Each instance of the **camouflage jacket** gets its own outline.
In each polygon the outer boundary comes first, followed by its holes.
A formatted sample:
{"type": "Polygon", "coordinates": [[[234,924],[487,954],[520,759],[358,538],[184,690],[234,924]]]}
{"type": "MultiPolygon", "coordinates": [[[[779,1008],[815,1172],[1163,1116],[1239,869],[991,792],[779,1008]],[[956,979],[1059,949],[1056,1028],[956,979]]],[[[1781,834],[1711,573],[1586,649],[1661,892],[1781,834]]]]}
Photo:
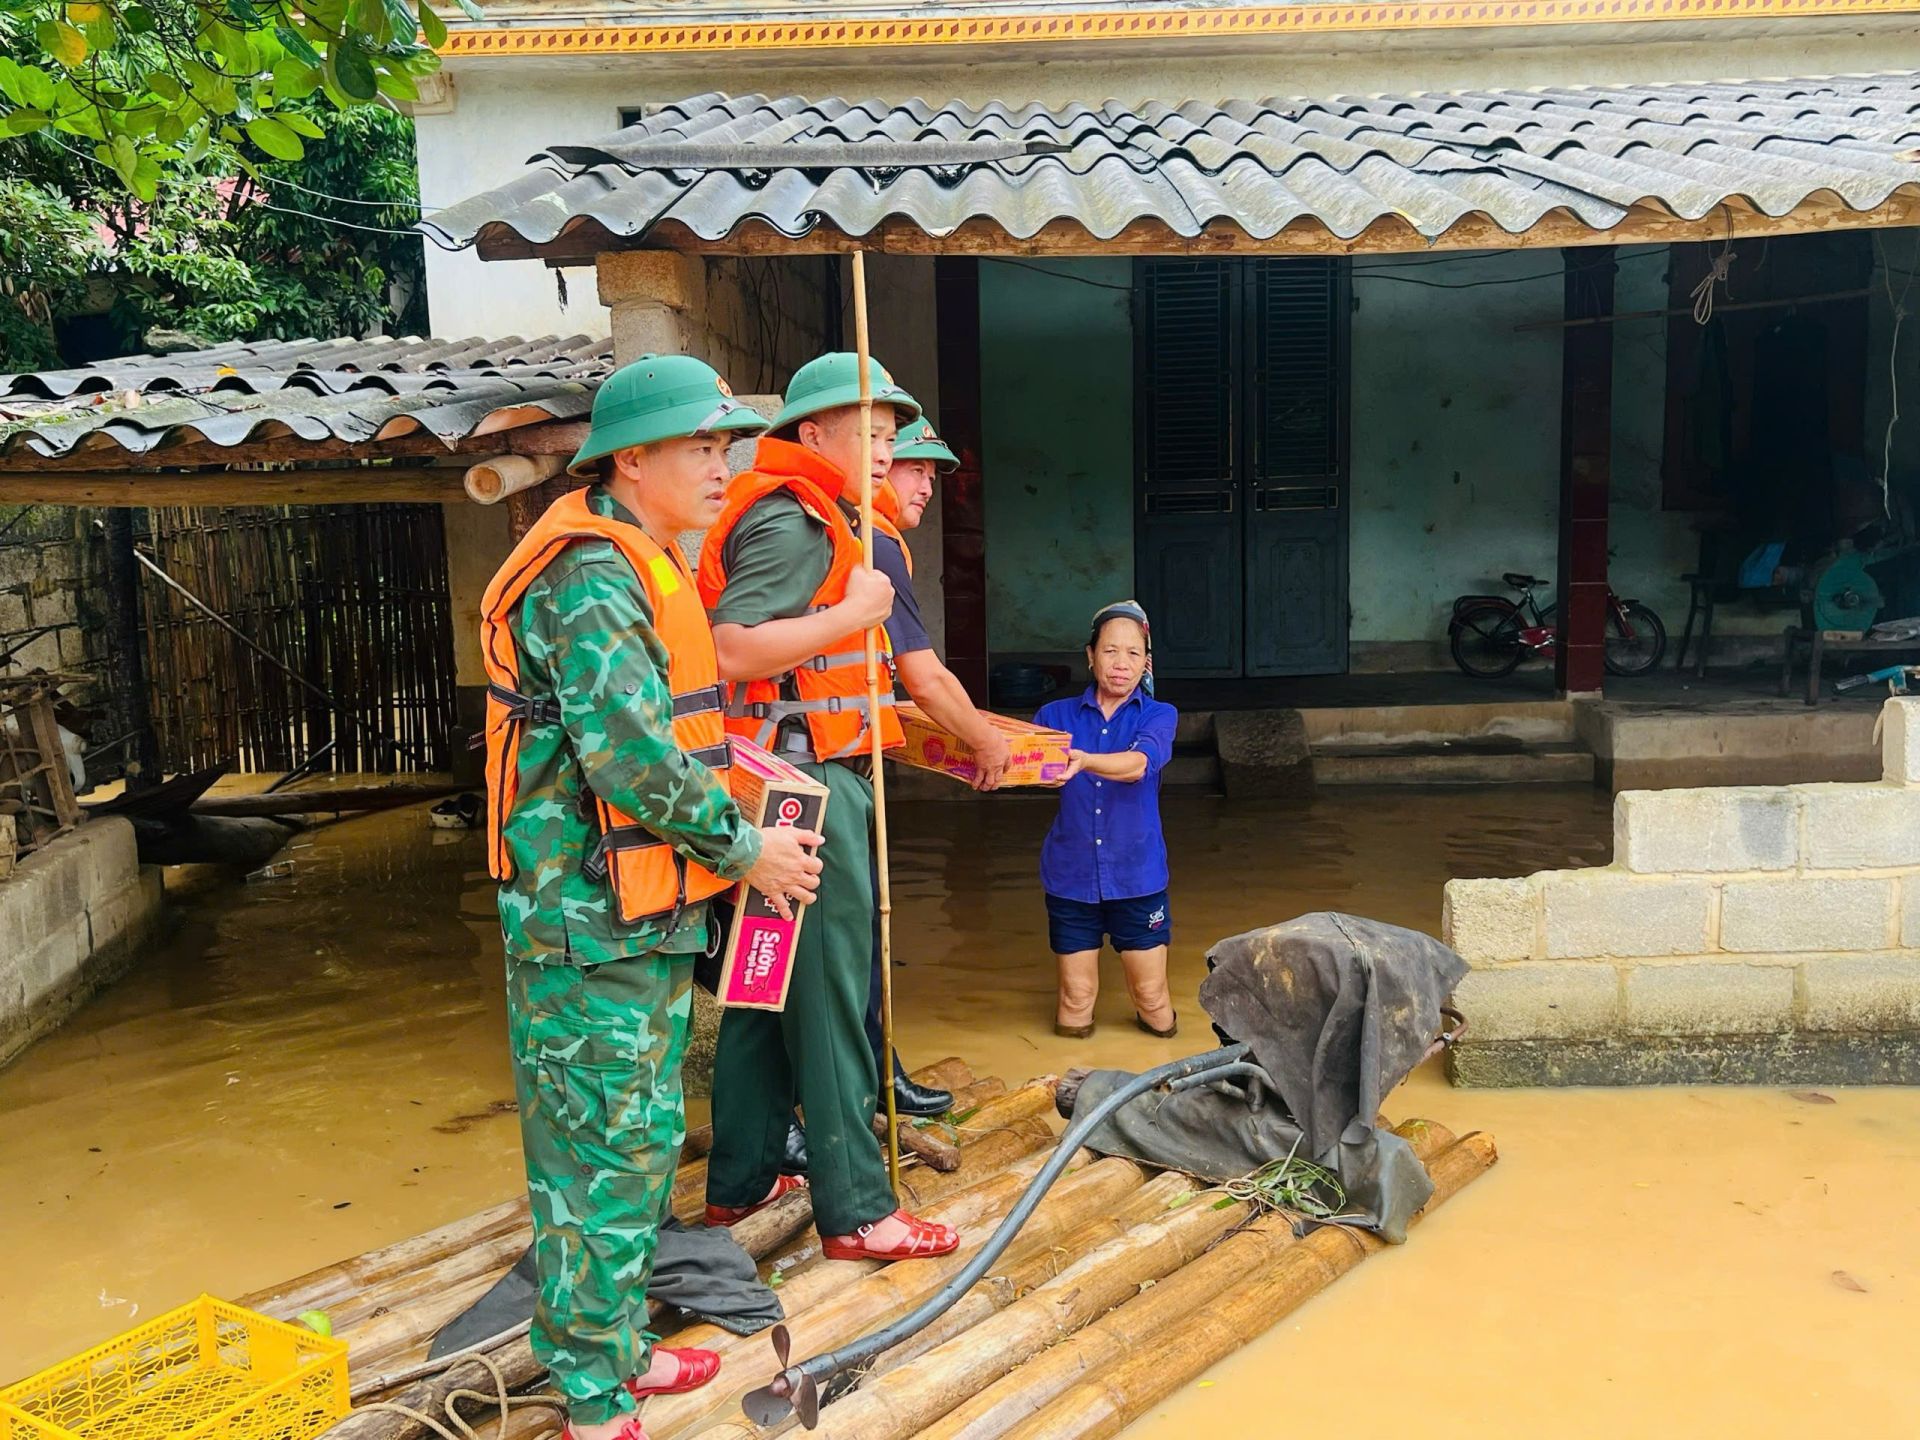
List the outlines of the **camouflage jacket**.
{"type": "MultiPolygon", "coordinates": [[[[653,952],[688,953],[706,946],[710,907],[690,905],[670,931],[664,920],[624,926],[614,917],[606,882],[590,880],[581,868],[599,835],[590,802],[582,805],[584,785],[662,836],[683,854],[730,879],[742,877],[759,858],[760,838],[707,768],[683,754],[672,739],[668,653],[654,630],[646,594],[626,559],[607,541],[581,541],[559,553],[526,590],[509,621],[523,694],[557,699],[561,722],[528,726],[519,749],[516,803],[502,830],[515,877],[500,886],[499,907],[507,957],[586,965],[653,952]]],[[[588,498],[596,512],[635,524],[632,516],[597,486],[588,498]]]]}

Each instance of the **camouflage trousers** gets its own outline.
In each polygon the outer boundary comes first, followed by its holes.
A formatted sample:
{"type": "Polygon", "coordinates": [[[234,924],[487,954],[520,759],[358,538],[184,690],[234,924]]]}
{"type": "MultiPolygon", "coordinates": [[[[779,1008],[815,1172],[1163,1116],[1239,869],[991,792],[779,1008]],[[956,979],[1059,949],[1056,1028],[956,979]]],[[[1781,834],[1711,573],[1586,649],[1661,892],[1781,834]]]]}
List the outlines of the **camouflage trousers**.
{"type": "Polygon", "coordinates": [[[648,1368],[655,1337],[648,1330],[647,1294],[659,1227],[669,1215],[674,1172],[685,1135],[681,1069],[690,1033],[692,957],[656,953],[589,966],[509,959],[507,986],[508,1019],[530,1200],[539,1291],[531,1334],[531,1347],[578,1424],[601,1423],[636,1408],[623,1383],[648,1368]]]}

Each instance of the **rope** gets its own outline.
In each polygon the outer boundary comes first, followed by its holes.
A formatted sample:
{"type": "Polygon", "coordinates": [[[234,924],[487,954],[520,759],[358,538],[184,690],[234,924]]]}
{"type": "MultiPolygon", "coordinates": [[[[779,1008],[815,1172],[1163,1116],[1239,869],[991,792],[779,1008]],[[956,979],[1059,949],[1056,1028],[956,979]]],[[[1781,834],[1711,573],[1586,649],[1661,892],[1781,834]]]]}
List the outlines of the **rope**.
{"type": "Polygon", "coordinates": [[[1713,259],[1708,274],[1692,289],[1693,317],[1698,325],[1705,326],[1713,316],[1715,287],[1727,284],[1734,255],[1729,244],[1713,259]]]}
{"type": "MultiPolygon", "coordinates": [[[[375,1401],[354,1407],[354,1414],[380,1412],[401,1414],[433,1432],[443,1440],[481,1440],[474,1428],[459,1412],[460,1402],[469,1401],[497,1406],[502,1438],[513,1409],[539,1407],[565,1411],[564,1402],[550,1395],[512,1396],[499,1364],[488,1355],[461,1353],[434,1363],[435,1371],[445,1371],[457,1363],[474,1362],[485,1368],[494,1382],[492,1394],[464,1387],[449,1392],[442,1404],[446,1424],[425,1413],[394,1401],[375,1401]]],[[[561,1431],[542,1431],[536,1440],[547,1440],[561,1431]]]]}
{"type": "Polygon", "coordinates": [[[1334,1172],[1297,1154],[1305,1135],[1300,1136],[1285,1158],[1273,1161],[1240,1178],[1226,1183],[1223,1188],[1228,1196],[1264,1211],[1285,1210],[1294,1211],[1315,1220],[1332,1223],[1352,1218],[1342,1214],[1348,1197],[1334,1172]]]}

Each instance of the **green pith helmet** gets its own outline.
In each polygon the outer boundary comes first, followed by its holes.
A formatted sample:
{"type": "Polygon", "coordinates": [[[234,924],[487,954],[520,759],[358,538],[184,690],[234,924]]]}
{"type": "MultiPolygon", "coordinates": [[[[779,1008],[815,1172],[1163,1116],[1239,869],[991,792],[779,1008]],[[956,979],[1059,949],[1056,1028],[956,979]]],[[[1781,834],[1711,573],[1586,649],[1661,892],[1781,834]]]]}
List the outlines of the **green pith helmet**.
{"type": "Polygon", "coordinates": [[[943,473],[957,469],[960,463],[957,456],[935,432],[930,420],[924,415],[902,427],[896,437],[893,453],[893,460],[930,460],[935,462],[938,470],[943,473]]]}
{"type": "MultiPolygon", "coordinates": [[[[798,421],[827,410],[860,403],[856,354],[849,352],[834,352],[820,357],[801,367],[793,376],[785,392],[784,403],[771,428],[782,435],[798,421]]],[[[892,405],[903,424],[919,417],[922,408],[890,375],[877,360],[869,356],[869,382],[874,405],[892,405]]]]}
{"type": "Polygon", "coordinates": [[[687,355],[648,355],[617,370],[603,382],[594,399],[589,433],[568,467],[575,476],[588,473],[593,462],[620,450],[668,439],[723,432],[729,435],[751,435],[767,429],[765,418],[735,399],[723,378],[706,363],[687,355]]]}

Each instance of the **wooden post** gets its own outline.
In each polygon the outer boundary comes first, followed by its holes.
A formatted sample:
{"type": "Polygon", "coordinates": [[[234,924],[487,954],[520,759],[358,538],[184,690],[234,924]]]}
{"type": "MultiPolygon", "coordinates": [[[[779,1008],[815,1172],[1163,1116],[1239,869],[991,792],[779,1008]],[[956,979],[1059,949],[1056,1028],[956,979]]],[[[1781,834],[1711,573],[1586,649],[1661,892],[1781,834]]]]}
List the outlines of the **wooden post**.
{"type": "Polygon", "coordinates": [[[989,703],[985,550],[985,510],[981,454],[979,262],[971,257],[941,257],[935,260],[936,337],[940,390],[942,435],[959,459],[959,468],[940,480],[944,603],[946,626],[946,662],[978,706],[989,703]]]}
{"type": "MultiPolygon", "coordinates": [[[[1603,688],[1608,564],[1607,526],[1610,479],[1613,326],[1604,324],[1570,325],[1563,333],[1560,506],[1558,578],[1559,595],[1556,687],[1561,695],[1598,694],[1603,688]]],[[[1609,316],[1613,310],[1614,250],[1606,246],[1564,251],[1564,320],[1571,322],[1609,316]]]]}
{"type": "Polygon", "coordinates": [[[151,721],[140,619],[140,581],[135,557],[131,509],[111,507],[102,518],[108,598],[108,639],[113,651],[112,681],[113,731],[120,735],[132,735],[125,758],[125,784],[128,792],[149,788],[161,781],[159,757],[151,721]]]}

